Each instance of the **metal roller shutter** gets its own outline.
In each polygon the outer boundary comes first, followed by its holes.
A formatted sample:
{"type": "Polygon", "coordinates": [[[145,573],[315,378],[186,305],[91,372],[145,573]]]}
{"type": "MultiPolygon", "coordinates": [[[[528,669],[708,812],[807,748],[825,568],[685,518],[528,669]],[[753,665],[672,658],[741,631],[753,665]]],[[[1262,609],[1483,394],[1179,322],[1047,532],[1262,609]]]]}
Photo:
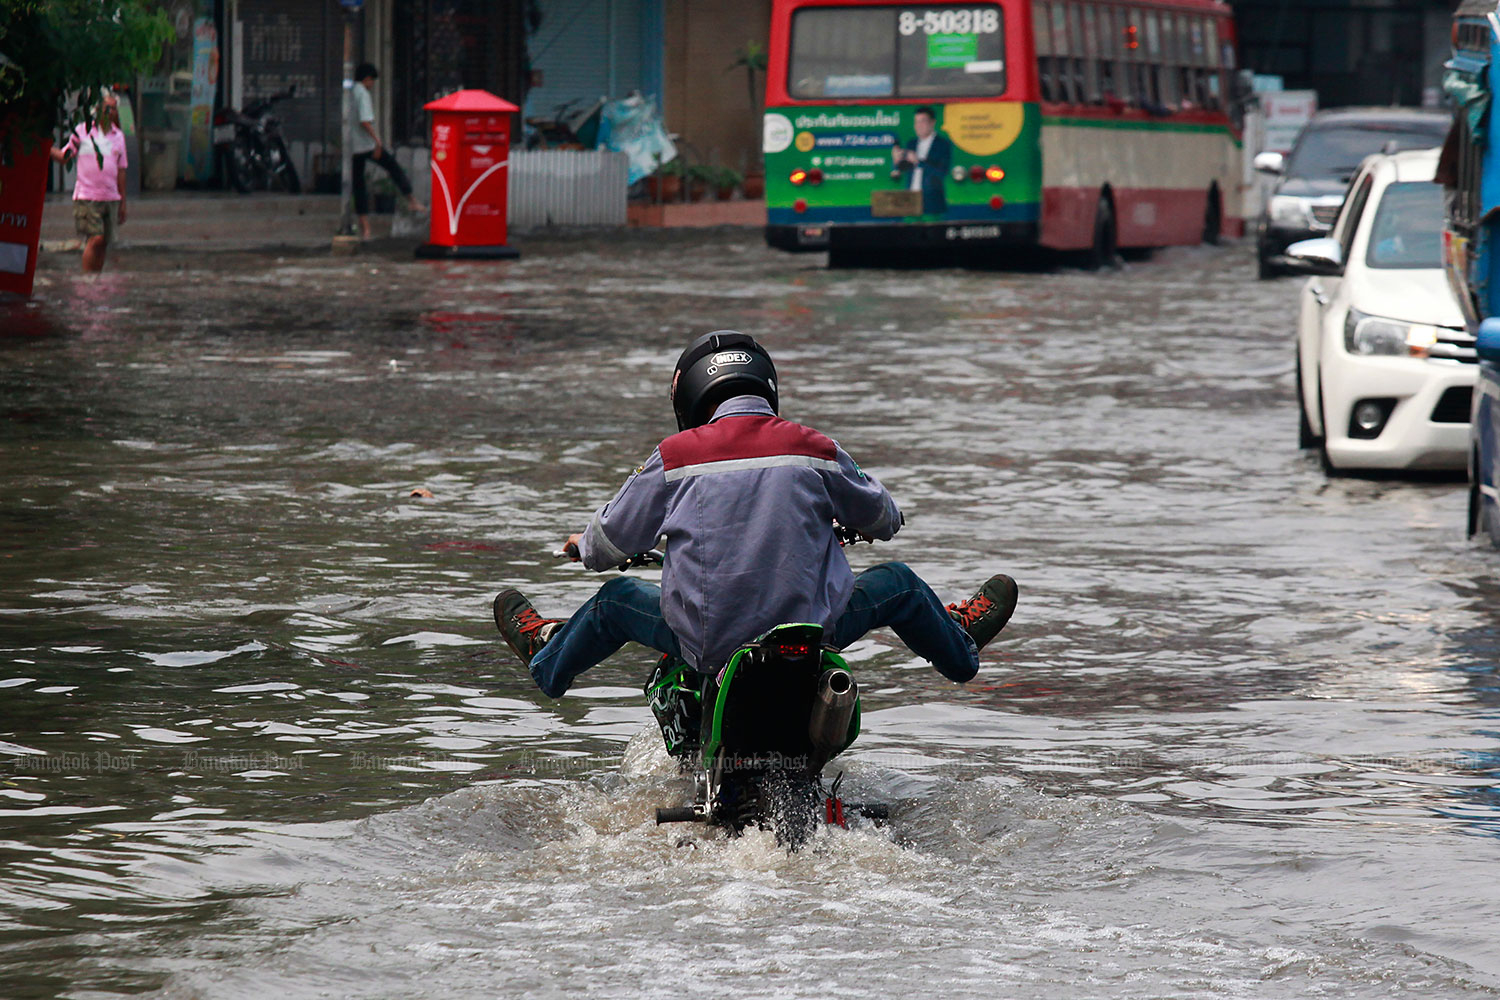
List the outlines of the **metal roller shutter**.
{"type": "Polygon", "coordinates": [[[287,141],[314,144],[337,144],[341,119],[342,27],[335,3],[310,3],[304,0],[244,0],[240,8],[243,27],[243,89],[246,103],[285,89],[291,83],[297,84],[296,98],[278,104],[277,111],[287,141]]]}
{"type": "Polygon", "coordinates": [[[542,22],[528,45],[533,68],[542,71],[543,84],[529,92],[525,107],[527,116],[551,118],[559,105],[577,101],[576,108],[589,105],[600,97],[620,97],[641,86],[641,0],[542,0],[542,22]]]}

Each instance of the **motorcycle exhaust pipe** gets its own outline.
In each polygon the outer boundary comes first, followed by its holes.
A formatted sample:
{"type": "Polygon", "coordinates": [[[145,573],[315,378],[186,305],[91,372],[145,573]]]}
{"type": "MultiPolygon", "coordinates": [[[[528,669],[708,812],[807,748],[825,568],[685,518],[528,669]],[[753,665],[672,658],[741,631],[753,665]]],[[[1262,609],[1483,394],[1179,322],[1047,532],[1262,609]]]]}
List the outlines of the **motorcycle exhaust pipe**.
{"type": "Polygon", "coordinates": [[[814,750],[814,774],[842,748],[846,740],[858,693],[857,685],[850,671],[836,668],[822,672],[809,720],[808,734],[814,750]]]}

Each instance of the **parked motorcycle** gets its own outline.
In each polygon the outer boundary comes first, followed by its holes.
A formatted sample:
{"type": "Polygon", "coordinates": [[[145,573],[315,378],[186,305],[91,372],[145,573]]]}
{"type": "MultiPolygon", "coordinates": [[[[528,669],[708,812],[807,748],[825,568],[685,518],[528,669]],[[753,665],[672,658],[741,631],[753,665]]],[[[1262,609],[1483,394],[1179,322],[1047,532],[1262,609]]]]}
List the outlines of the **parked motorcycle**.
{"type": "Polygon", "coordinates": [[[280,189],[290,193],[301,193],[301,184],[280,131],[280,120],[271,113],[275,103],[295,97],[296,87],[294,83],[284,91],[252,102],[240,110],[225,108],[216,112],[214,118],[214,144],[230,184],[240,193],[263,189],[280,189]]]}
{"type": "MultiPolygon", "coordinates": [[[[788,623],[777,626],[736,650],[719,673],[706,677],[679,660],[662,656],[644,689],[668,750],[695,778],[694,795],[689,805],[656,809],[656,823],[694,822],[720,827],[735,835],[752,826],[773,831],[779,843],[795,851],[823,824],[844,826],[854,813],[876,821],[888,818],[889,806],[873,803],[847,803],[839,796],[842,772],[825,788],[823,773],[828,763],[854,743],[860,730],[859,690],[851,670],[837,651],[823,645],[822,625],[788,623]]],[[[661,564],[660,552],[632,555],[620,568],[661,564]]],[[[842,544],[851,544],[858,535],[836,524],[842,544]]]]}

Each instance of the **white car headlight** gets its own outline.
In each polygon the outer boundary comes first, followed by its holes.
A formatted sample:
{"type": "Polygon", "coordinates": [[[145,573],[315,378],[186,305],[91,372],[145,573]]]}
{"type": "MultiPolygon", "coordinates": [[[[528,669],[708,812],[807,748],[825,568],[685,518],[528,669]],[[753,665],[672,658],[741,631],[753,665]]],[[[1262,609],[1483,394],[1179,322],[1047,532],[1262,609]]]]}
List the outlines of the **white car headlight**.
{"type": "Polygon", "coordinates": [[[1307,199],[1295,196],[1277,195],[1271,198],[1269,205],[1269,214],[1271,222],[1286,227],[1306,229],[1312,227],[1313,219],[1310,204],[1307,199]]]}
{"type": "Polygon", "coordinates": [[[1370,315],[1351,309],[1346,316],[1344,331],[1345,346],[1350,354],[1368,355],[1427,357],[1429,350],[1438,340],[1438,328],[1427,324],[1414,324],[1370,315]]]}

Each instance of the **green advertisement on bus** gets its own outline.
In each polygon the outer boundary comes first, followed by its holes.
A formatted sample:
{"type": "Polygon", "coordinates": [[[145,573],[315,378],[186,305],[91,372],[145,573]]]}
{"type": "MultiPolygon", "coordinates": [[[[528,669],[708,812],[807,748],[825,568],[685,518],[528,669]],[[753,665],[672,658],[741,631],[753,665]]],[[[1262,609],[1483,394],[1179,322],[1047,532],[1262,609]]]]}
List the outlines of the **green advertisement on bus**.
{"type": "MultiPolygon", "coordinates": [[[[987,230],[1002,223],[1036,223],[1041,212],[1040,111],[1034,103],[986,100],[930,104],[798,106],[768,109],[763,123],[768,223],[775,227],[861,224],[911,224],[960,225],[980,239],[999,236],[987,230]]],[[[947,238],[971,238],[968,232],[947,238]]]]}

